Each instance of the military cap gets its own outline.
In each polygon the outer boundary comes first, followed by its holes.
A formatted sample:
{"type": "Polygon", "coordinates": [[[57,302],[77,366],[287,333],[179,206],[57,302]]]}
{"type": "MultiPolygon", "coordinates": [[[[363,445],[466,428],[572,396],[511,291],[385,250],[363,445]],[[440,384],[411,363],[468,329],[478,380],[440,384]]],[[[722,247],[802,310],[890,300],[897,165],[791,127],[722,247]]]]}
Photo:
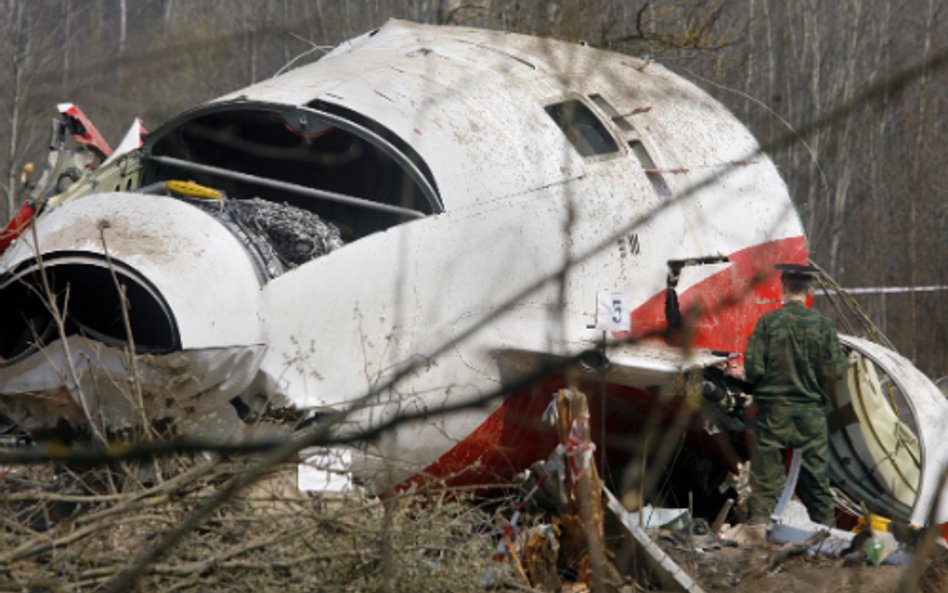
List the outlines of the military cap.
{"type": "Polygon", "coordinates": [[[810,280],[814,278],[819,274],[819,270],[812,266],[808,265],[785,263],[777,263],[774,267],[782,272],[782,276],[790,276],[810,280]]]}

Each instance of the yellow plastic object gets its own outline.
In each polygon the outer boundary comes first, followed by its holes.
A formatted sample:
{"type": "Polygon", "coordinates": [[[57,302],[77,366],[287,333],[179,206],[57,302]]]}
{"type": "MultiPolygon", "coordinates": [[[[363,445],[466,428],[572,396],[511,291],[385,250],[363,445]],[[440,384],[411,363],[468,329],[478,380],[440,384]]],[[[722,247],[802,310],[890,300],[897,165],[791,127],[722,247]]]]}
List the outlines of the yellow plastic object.
{"type": "MultiPolygon", "coordinates": [[[[870,513],[870,526],[873,532],[888,532],[891,520],[882,516],[870,513]]],[[[864,517],[860,516],[857,520],[856,524],[853,529],[853,532],[859,532],[865,523],[864,517]]]]}
{"type": "Polygon", "coordinates": [[[190,197],[203,199],[218,200],[223,198],[223,193],[217,190],[189,181],[169,180],[166,184],[167,189],[178,194],[190,197]]]}

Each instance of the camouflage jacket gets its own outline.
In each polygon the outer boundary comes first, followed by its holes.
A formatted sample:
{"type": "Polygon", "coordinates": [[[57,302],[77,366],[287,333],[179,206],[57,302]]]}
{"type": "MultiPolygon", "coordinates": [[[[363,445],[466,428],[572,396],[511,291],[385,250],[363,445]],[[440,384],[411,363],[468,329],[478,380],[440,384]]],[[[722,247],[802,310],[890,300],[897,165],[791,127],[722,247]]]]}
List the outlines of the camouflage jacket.
{"type": "Polygon", "coordinates": [[[780,400],[789,403],[808,403],[825,404],[834,381],[846,370],[848,362],[840,347],[833,322],[827,317],[797,301],[790,301],[782,308],[764,315],[758,321],[745,353],[745,377],[754,387],[755,400],[764,403],[780,400]]]}

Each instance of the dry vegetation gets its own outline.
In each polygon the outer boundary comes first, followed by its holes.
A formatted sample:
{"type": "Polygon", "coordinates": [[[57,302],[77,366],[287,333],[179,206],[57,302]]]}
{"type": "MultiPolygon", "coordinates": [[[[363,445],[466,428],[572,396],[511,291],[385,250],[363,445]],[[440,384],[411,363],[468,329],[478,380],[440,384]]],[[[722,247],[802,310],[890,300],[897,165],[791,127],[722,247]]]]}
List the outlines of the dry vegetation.
{"type": "MultiPolygon", "coordinates": [[[[295,465],[278,469],[225,506],[141,575],[136,591],[332,592],[337,591],[552,591],[536,580],[537,563],[556,566],[558,591],[583,592],[591,590],[580,578],[581,566],[564,564],[566,542],[561,535],[559,559],[528,544],[500,563],[494,560],[498,541],[521,495],[512,493],[484,503],[457,489],[417,489],[384,500],[357,494],[327,498],[300,493],[295,487],[295,465]],[[492,587],[485,586],[488,575],[492,575],[492,587]]],[[[142,548],[149,546],[248,466],[246,460],[179,459],[162,467],[165,478],[146,485],[139,477],[154,474],[153,464],[80,471],[45,466],[7,468],[0,497],[0,591],[42,593],[103,590],[142,548]]],[[[653,533],[664,549],[709,593],[781,593],[787,591],[878,593],[899,590],[907,569],[900,566],[845,566],[841,559],[788,554],[776,547],[720,546],[711,536],[685,536],[666,531],[653,533]]],[[[923,573],[917,590],[926,593],[948,592],[948,553],[940,547],[923,573]]],[[[518,544],[532,540],[530,527],[542,523],[563,527],[562,520],[529,506],[518,530],[518,544]]],[[[605,590],[622,592],[652,590],[643,579],[626,578],[606,583],[605,590]]],[[[621,542],[611,539],[609,556],[615,560],[621,542]]]]}
{"type": "MultiPolygon", "coordinates": [[[[147,570],[138,582],[138,591],[457,591],[480,590],[494,551],[494,516],[458,493],[444,490],[395,496],[385,502],[353,494],[345,498],[327,499],[301,494],[295,488],[295,465],[275,472],[221,509],[147,570]]],[[[80,472],[43,466],[19,468],[3,477],[3,493],[0,502],[3,546],[0,550],[0,591],[97,591],[120,572],[137,552],[149,545],[217,491],[226,481],[246,468],[245,461],[185,461],[178,459],[171,478],[143,485],[136,476],[144,472],[128,466],[80,472]]]]}

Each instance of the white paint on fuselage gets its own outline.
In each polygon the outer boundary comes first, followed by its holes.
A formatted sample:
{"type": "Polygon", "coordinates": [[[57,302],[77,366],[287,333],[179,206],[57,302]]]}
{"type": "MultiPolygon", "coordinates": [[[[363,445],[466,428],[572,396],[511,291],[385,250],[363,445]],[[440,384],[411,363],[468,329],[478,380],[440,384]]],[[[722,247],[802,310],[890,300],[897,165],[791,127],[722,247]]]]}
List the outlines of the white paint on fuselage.
{"type": "MultiPolygon", "coordinates": [[[[645,66],[632,58],[562,43],[510,34],[392,22],[376,33],[345,44],[319,62],[288,74],[281,85],[268,81],[240,92],[249,99],[306,104],[317,98],[349,108],[386,126],[415,148],[430,166],[446,212],[361,239],[270,282],[263,290],[263,311],[270,347],[262,369],[300,407],[346,407],[411,361],[424,360],[460,334],[471,333],[375,400],[360,417],[385,418],[405,408],[435,409],[445,400],[497,389],[501,378],[490,351],[511,348],[567,354],[601,337],[587,326],[594,322],[597,291],[626,293],[636,307],[665,287],[668,260],[731,253],[762,243],[803,234],[784,185],[749,133],[719,104],[691,84],[655,64],[645,66]],[[583,159],[544,111],[544,104],[578,97],[605,120],[587,95],[601,94],[621,114],[648,105],[649,112],[627,117],[635,128],[631,133],[610,125],[619,153],[583,159]],[[660,169],[686,170],[662,175],[675,196],[659,196],[626,142],[639,137],[660,169]],[[638,251],[621,253],[617,242],[634,234],[638,251]],[[559,286],[556,274],[567,261],[573,262],[559,286]],[[543,278],[551,279],[532,292],[525,291],[543,278]]],[[[493,407],[428,420],[393,434],[380,448],[420,470],[481,423],[493,407]]]]}

